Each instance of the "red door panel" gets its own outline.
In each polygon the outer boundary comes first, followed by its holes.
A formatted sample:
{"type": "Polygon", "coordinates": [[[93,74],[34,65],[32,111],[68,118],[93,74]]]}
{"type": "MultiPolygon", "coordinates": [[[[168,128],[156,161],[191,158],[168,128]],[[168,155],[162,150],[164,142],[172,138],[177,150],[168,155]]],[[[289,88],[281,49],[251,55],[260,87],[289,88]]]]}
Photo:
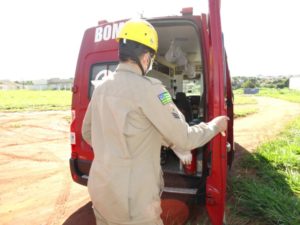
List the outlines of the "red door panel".
{"type": "MultiPolygon", "coordinates": [[[[208,85],[207,89],[208,93],[209,115],[209,120],[217,116],[223,115],[227,115],[227,108],[225,100],[225,88],[226,74],[224,60],[224,53],[220,15],[220,0],[209,0],[209,23],[208,27],[209,33],[209,70],[208,85]]],[[[208,214],[213,225],[219,225],[223,224],[225,204],[226,187],[227,167],[226,137],[224,137],[219,134],[209,143],[209,151],[211,151],[211,166],[209,175],[206,181],[206,206],[208,214]]]]}

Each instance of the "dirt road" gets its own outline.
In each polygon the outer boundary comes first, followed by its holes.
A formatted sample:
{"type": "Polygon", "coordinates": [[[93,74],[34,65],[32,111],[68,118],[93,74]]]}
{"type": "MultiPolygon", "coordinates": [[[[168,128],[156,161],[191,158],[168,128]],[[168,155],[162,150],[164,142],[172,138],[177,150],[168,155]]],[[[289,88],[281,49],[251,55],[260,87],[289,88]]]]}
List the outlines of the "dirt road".
{"type": "MultiPolygon", "coordinates": [[[[71,225],[94,225],[94,219],[86,187],[76,184],[71,180],[68,162],[70,156],[69,133],[69,124],[70,112],[34,112],[12,113],[0,113],[0,166],[1,170],[0,179],[0,225],[54,225],[58,224],[71,225]]],[[[235,121],[235,141],[251,152],[262,141],[271,138],[278,133],[287,121],[300,114],[300,105],[274,99],[259,97],[258,101],[259,113],[235,121]]]]}
{"type": "Polygon", "coordinates": [[[68,160],[70,156],[69,133],[69,125],[70,111],[66,112],[3,113],[0,114],[0,166],[1,170],[0,181],[0,224],[15,225],[19,224],[38,225],[63,224],[71,214],[89,202],[89,200],[86,188],[73,183],[71,179],[68,164],[68,160]]]}
{"type": "Polygon", "coordinates": [[[252,151],[256,148],[258,144],[267,140],[271,139],[279,133],[286,124],[287,122],[300,115],[300,104],[292,103],[285,101],[271,98],[263,97],[257,97],[258,105],[258,113],[253,114],[244,118],[240,118],[235,120],[235,142],[244,147],[247,151],[252,151]]]}

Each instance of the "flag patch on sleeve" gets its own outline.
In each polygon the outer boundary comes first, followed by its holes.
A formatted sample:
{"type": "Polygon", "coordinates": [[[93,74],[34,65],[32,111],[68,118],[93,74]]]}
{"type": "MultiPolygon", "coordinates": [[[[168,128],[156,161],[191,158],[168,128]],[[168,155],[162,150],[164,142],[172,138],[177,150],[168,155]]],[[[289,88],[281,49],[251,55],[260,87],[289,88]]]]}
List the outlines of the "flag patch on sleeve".
{"type": "Polygon", "coordinates": [[[172,98],[170,94],[166,91],[158,95],[158,97],[162,104],[165,105],[171,102],[172,102],[172,98]]]}

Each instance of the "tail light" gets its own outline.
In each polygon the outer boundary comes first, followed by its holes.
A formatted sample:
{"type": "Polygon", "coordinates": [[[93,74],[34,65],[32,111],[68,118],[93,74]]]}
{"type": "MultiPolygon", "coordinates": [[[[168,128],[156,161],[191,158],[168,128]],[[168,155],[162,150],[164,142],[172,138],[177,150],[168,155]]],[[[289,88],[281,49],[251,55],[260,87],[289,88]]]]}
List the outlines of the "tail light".
{"type": "Polygon", "coordinates": [[[70,133],[70,143],[71,145],[75,145],[76,143],[76,135],[74,125],[75,120],[76,116],[76,112],[77,111],[73,110],[71,112],[71,118],[70,133]]]}
{"type": "Polygon", "coordinates": [[[77,158],[77,153],[75,148],[76,144],[76,140],[75,125],[76,112],[77,111],[73,110],[71,112],[71,117],[70,134],[70,141],[72,153],[72,158],[77,158]]]}

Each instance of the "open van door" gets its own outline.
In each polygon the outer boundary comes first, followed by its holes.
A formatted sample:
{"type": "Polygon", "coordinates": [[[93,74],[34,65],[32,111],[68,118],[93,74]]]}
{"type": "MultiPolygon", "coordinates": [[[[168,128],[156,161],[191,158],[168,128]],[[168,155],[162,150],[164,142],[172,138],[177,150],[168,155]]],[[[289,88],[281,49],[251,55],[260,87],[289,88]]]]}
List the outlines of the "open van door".
{"type": "MultiPolygon", "coordinates": [[[[225,98],[227,93],[226,88],[226,71],[225,52],[223,43],[220,14],[220,0],[209,0],[208,37],[208,42],[209,48],[207,52],[209,61],[209,67],[207,85],[208,97],[207,101],[209,105],[208,110],[209,120],[221,115],[227,115],[227,107],[225,98]]],[[[226,148],[227,138],[219,134],[209,143],[208,149],[210,154],[209,171],[206,182],[206,208],[211,221],[213,225],[220,225],[224,224],[224,214],[225,206],[226,188],[227,166],[227,152],[226,148]]]]}

